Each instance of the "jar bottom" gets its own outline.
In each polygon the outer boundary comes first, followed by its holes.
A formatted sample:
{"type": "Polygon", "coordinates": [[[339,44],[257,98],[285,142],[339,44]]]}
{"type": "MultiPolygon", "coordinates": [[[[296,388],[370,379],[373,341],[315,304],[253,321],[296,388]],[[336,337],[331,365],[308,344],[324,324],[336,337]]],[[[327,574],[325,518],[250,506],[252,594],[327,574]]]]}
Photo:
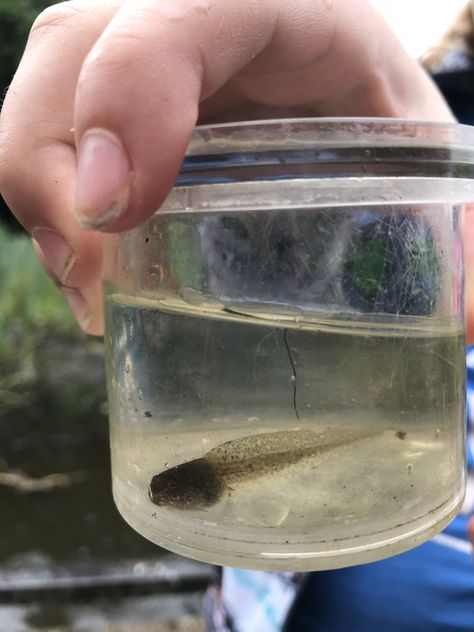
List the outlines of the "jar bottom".
{"type": "Polygon", "coordinates": [[[227,537],[224,528],[218,536],[211,528],[209,533],[204,532],[203,525],[192,521],[170,520],[158,518],[150,522],[150,512],[143,512],[133,499],[134,495],[122,485],[115,482],[113,488],[114,500],[119,511],[128,524],[144,537],[161,547],[174,553],[200,561],[221,566],[228,566],[265,571],[287,571],[302,572],[333,569],[377,561],[404,552],[425,542],[441,531],[459,513],[464,497],[464,489],[460,490],[456,495],[425,514],[383,531],[345,538],[311,541],[307,535],[299,541],[262,542],[258,540],[257,529],[254,542],[246,532],[241,539],[227,537]]]}

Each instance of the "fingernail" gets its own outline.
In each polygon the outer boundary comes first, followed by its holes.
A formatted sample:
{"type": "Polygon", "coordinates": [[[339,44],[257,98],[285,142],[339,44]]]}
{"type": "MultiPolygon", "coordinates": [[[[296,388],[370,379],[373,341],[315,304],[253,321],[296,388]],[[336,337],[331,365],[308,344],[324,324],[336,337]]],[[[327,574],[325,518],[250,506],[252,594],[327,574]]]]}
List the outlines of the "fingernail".
{"type": "Polygon", "coordinates": [[[49,263],[53,272],[62,284],[66,286],[68,277],[78,257],[69,243],[54,229],[44,228],[37,228],[32,233],[32,237],[37,243],[49,263]]]}
{"type": "Polygon", "coordinates": [[[79,290],[71,288],[61,288],[61,290],[67,300],[68,304],[76,319],[82,328],[85,329],[89,326],[91,319],[89,312],[88,306],[82,294],[79,290]]]}
{"type": "Polygon", "coordinates": [[[76,214],[77,220],[83,227],[95,229],[104,229],[111,225],[127,208],[129,195],[129,185],[131,170],[130,162],[118,138],[107,130],[99,129],[91,129],[84,135],[79,149],[76,191],[76,214]]]}

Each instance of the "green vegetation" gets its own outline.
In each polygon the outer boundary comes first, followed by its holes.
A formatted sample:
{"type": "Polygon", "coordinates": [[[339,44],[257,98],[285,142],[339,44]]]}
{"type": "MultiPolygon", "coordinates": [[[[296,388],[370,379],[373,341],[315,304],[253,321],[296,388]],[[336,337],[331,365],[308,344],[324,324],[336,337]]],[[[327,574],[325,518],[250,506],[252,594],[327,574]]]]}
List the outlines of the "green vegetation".
{"type": "Polygon", "coordinates": [[[345,264],[345,274],[349,276],[354,286],[363,293],[364,297],[368,300],[375,300],[380,284],[384,270],[386,253],[384,244],[378,242],[368,241],[360,243],[354,253],[353,258],[348,260],[345,264]]]}
{"type": "Polygon", "coordinates": [[[83,334],[76,324],[61,294],[39,265],[32,249],[30,239],[24,235],[13,235],[0,227],[0,285],[2,294],[0,304],[0,415],[21,411],[26,415],[35,414],[49,400],[48,409],[60,417],[67,410],[69,416],[87,414],[105,399],[102,375],[102,352],[101,343],[83,334]],[[91,356],[94,369],[91,373],[91,356]]]}
{"type": "Polygon", "coordinates": [[[24,333],[46,329],[57,332],[59,336],[63,334],[71,335],[77,328],[61,294],[40,266],[33,251],[30,238],[24,235],[15,235],[0,226],[0,285],[1,289],[0,312],[0,329],[3,333],[0,343],[0,364],[12,351],[8,335],[16,332],[21,334],[20,339],[24,338],[24,333]]]}

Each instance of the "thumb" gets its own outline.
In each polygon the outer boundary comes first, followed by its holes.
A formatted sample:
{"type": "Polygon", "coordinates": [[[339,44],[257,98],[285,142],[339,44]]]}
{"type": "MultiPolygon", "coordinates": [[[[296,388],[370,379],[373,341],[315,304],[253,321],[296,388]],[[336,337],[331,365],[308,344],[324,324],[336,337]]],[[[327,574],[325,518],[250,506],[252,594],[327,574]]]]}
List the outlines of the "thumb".
{"type": "Polygon", "coordinates": [[[179,0],[135,0],[125,3],[98,40],[83,65],[77,88],[74,123],[78,153],[76,212],[79,223],[87,228],[118,231],[130,228],[147,218],[163,201],[175,181],[198,116],[199,101],[203,92],[212,93],[259,51],[259,40],[269,28],[262,19],[252,23],[251,13],[235,8],[234,0],[224,0],[211,6],[206,0],[183,1],[179,0]],[[223,25],[234,18],[233,28],[243,41],[237,46],[228,38],[218,37],[223,25]]]}

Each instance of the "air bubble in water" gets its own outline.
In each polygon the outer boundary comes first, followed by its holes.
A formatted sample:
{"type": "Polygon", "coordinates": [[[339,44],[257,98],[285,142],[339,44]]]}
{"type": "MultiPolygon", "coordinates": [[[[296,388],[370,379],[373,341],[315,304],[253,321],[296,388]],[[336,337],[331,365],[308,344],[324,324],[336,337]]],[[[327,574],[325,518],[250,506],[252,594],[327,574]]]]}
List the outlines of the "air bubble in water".
{"type": "Polygon", "coordinates": [[[280,526],[284,521],[288,515],[289,511],[288,505],[280,500],[277,499],[259,498],[253,504],[254,515],[257,521],[263,526],[272,527],[280,526]]]}

